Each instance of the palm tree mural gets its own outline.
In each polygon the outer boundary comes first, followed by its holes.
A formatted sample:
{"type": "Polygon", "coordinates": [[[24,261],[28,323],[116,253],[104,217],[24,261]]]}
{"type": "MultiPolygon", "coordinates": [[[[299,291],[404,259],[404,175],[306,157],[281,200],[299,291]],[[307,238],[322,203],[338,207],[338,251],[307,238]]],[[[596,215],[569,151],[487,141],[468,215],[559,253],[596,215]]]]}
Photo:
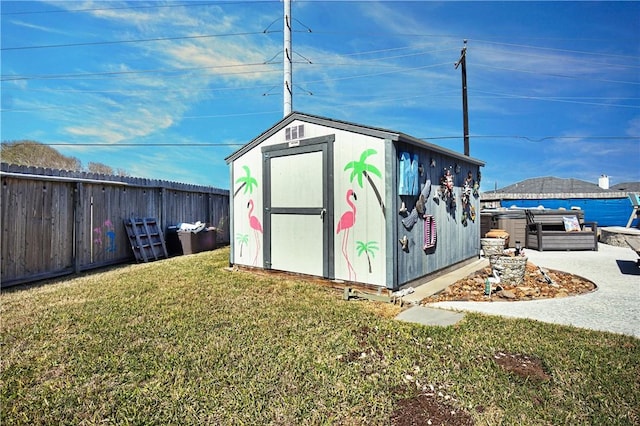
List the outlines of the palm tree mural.
{"type": "Polygon", "coordinates": [[[248,244],[249,240],[249,235],[247,234],[242,234],[238,233],[237,235],[236,233],[236,240],[240,245],[240,250],[239,257],[240,257],[244,256],[242,254],[243,246],[248,244]]]}
{"type": "Polygon", "coordinates": [[[386,217],[384,203],[378,189],[372,179],[371,174],[375,175],[382,179],[381,173],[375,166],[365,163],[368,157],[377,153],[377,151],[373,149],[368,149],[363,151],[360,157],[359,161],[351,161],[345,166],[344,171],[351,169],[350,182],[353,182],[354,178],[357,177],[358,185],[363,189],[363,176],[365,177],[372,188],[377,198],[382,210],[382,214],[386,217]]]}
{"type": "Polygon", "coordinates": [[[375,251],[379,249],[377,241],[372,241],[366,242],[360,241],[356,241],[356,248],[358,256],[361,256],[364,252],[367,257],[369,269],[369,273],[373,273],[372,272],[371,258],[375,257],[375,251]]]}
{"type": "Polygon", "coordinates": [[[244,194],[248,193],[252,194],[254,187],[258,186],[257,180],[251,176],[251,172],[249,167],[245,165],[241,167],[245,170],[245,176],[239,178],[234,182],[241,184],[234,193],[234,197],[239,193],[242,188],[244,188],[244,194]]]}

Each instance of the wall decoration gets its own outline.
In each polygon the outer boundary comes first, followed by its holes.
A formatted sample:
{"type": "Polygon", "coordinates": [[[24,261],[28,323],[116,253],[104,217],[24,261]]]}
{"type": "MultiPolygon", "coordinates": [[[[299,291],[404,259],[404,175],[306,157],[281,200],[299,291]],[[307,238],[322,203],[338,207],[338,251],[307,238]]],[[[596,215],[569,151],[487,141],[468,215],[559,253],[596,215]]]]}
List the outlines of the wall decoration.
{"type": "Polygon", "coordinates": [[[255,255],[253,263],[254,266],[257,266],[257,260],[258,254],[260,250],[260,244],[259,233],[263,233],[262,226],[258,218],[254,215],[252,215],[254,208],[254,203],[252,199],[250,199],[247,205],[249,209],[248,214],[249,223],[250,227],[254,230],[254,235],[256,243],[256,248],[255,255]]]}
{"type": "Polygon", "coordinates": [[[406,216],[408,211],[406,207],[406,205],[404,201],[401,202],[401,207],[399,209],[399,214],[403,216],[406,216]]]}
{"type": "MultiPolygon", "coordinates": [[[[255,253],[253,259],[252,265],[257,266],[261,245],[260,241],[261,239],[259,234],[263,234],[263,230],[259,217],[253,214],[255,206],[254,201],[251,197],[247,204],[248,211],[247,216],[249,227],[253,230],[255,245],[255,253]]],[[[245,174],[235,180],[235,183],[239,185],[234,192],[233,196],[234,198],[244,189],[243,194],[253,194],[254,189],[258,187],[258,180],[251,175],[251,169],[245,164],[242,168],[245,174]]],[[[249,234],[237,233],[235,238],[240,246],[240,250],[239,257],[243,257],[243,249],[245,245],[249,247],[249,234]]]]}
{"type": "Polygon", "coordinates": [[[481,180],[481,172],[479,168],[478,170],[477,177],[473,185],[473,194],[475,198],[479,197],[479,191],[481,180]]]}
{"type": "Polygon", "coordinates": [[[412,155],[407,152],[400,152],[400,160],[398,182],[398,195],[406,195],[413,196],[418,195],[419,189],[419,158],[417,154],[412,155]]]}
{"type": "Polygon", "coordinates": [[[408,243],[409,245],[409,240],[407,236],[405,234],[402,239],[399,239],[399,243],[401,244],[402,250],[408,253],[409,252],[408,243]]]}
{"type": "MultiPolygon", "coordinates": [[[[470,207],[470,199],[472,192],[473,181],[473,177],[471,171],[469,171],[467,176],[465,179],[461,194],[462,208],[462,224],[467,227],[467,218],[471,216],[470,207]]],[[[472,220],[475,221],[475,211],[472,220]]]]}
{"type": "Polygon", "coordinates": [[[375,258],[375,250],[379,250],[378,241],[370,241],[366,242],[360,241],[356,241],[356,248],[358,256],[361,256],[363,253],[366,254],[369,269],[369,273],[372,273],[372,269],[371,258],[375,258]]]}
{"type": "Polygon", "coordinates": [[[444,201],[449,201],[449,207],[453,209],[456,203],[455,198],[453,192],[454,187],[453,176],[451,172],[450,168],[445,169],[444,175],[441,177],[440,184],[440,198],[444,201]]]}
{"type": "Polygon", "coordinates": [[[423,248],[424,252],[435,248],[437,237],[435,216],[431,215],[424,215],[424,229],[423,248]]]}
{"type": "Polygon", "coordinates": [[[251,172],[248,166],[245,165],[241,167],[245,170],[245,176],[239,178],[234,182],[241,184],[234,193],[234,198],[244,187],[244,194],[252,194],[254,186],[257,187],[258,185],[257,180],[251,176],[251,172]]]}
{"type": "Polygon", "coordinates": [[[377,151],[373,149],[366,149],[360,156],[359,161],[352,161],[346,164],[344,168],[344,171],[351,169],[350,182],[352,182],[356,176],[359,187],[363,189],[363,176],[365,177],[373,190],[376,196],[384,217],[386,217],[384,203],[377,187],[371,177],[371,173],[381,179],[382,179],[382,175],[378,168],[370,164],[365,163],[368,157],[377,153],[377,151]]]}
{"type": "Polygon", "coordinates": [[[93,241],[97,246],[101,246],[102,244],[102,234],[100,226],[93,229],[94,237],[93,241]]]}
{"type": "Polygon", "coordinates": [[[426,203],[428,199],[431,189],[432,184],[430,179],[427,179],[423,187],[417,202],[416,203],[416,209],[420,215],[424,215],[426,207],[426,203]]]}
{"type": "Polygon", "coordinates": [[[348,242],[350,228],[352,228],[355,223],[356,217],[356,205],[351,200],[352,196],[354,200],[358,200],[355,193],[351,188],[346,193],[346,201],[350,209],[343,213],[337,225],[336,234],[343,232],[342,239],[342,252],[347,264],[350,281],[356,281],[356,273],[349,259],[348,252],[347,250],[349,245],[348,242]]]}
{"type": "Polygon", "coordinates": [[[416,208],[414,207],[410,213],[410,214],[401,220],[403,225],[407,230],[412,230],[410,229],[414,226],[418,219],[418,213],[416,208]]]}
{"type": "Polygon", "coordinates": [[[104,248],[106,252],[116,252],[115,239],[116,233],[112,222],[108,218],[101,227],[97,227],[93,229],[93,235],[94,233],[93,241],[95,245],[101,247],[103,243],[102,234],[103,236],[103,228],[105,228],[104,234],[107,237],[108,241],[104,248]]]}
{"type": "Polygon", "coordinates": [[[106,251],[109,252],[114,252],[116,251],[115,242],[115,230],[112,222],[108,219],[104,221],[104,227],[106,228],[106,232],[105,233],[107,237],[108,241],[108,243],[106,247],[106,251]]]}
{"type": "Polygon", "coordinates": [[[425,213],[426,203],[428,199],[431,189],[431,180],[427,179],[413,210],[402,220],[403,225],[406,229],[410,230],[417,221],[420,215],[422,215],[425,213]]]}
{"type": "Polygon", "coordinates": [[[249,235],[247,234],[243,234],[237,233],[235,239],[236,237],[236,241],[240,244],[240,250],[239,257],[242,258],[243,256],[243,247],[244,245],[248,245],[249,239],[249,235]]]}

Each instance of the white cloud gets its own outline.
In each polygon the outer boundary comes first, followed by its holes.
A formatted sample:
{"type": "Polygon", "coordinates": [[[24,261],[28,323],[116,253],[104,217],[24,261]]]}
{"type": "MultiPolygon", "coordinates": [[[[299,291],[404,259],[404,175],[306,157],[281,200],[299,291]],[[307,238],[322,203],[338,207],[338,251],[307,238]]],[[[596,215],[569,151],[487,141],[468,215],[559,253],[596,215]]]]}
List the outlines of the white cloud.
{"type": "MultiPolygon", "coordinates": [[[[639,137],[640,137],[640,116],[629,120],[627,129],[626,130],[626,134],[630,136],[639,137]]],[[[640,144],[640,141],[636,143],[640,144]]]]}

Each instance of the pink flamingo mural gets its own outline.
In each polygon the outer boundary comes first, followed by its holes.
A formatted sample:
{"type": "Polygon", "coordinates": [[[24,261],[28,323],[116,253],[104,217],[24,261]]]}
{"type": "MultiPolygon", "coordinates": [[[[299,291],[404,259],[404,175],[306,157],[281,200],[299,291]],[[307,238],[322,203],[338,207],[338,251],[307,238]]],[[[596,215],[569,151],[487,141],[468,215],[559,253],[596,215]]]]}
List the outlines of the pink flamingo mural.
{"type": "Polygon", "coordinates": [[[256,250],[253,265],[257,267],[257,259],[260,248],[260,243],[258,233],[263,233],[262,225],[259,220],[256,216],[252,215],[254,208],[254,203],[252,199],[250,199],[247,205],[249,209],[248,215],[250,227],[254,230],[254,234],[256,242],[256,250]]]}
{"type": "Polygon", "coordinates": [[[347,203],[351,208],[351,210],[345,212],[341,217],[337,227],[336,234],[344,231],[342,239],[342,252],[347,264],[350,281],[355,281],[356,277],[355,271],[349,259],[347,249],[348,246],[349,230],[354,225],[356,217],[356,208],[350,198],[352,195],[355,201],[357,198],[355,192],[351,189],[349,189],[346,194],[346,199],[347,203]],[[353,272],[353,278],[351,277],[353,272]]]}

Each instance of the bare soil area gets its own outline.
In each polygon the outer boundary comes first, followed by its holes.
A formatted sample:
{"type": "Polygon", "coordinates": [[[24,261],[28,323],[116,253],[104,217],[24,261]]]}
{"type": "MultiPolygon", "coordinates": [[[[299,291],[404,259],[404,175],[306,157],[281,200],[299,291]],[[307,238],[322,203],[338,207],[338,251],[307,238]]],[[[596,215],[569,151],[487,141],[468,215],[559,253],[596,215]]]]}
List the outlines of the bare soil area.
{"type": "Polygon", "coordinates": [[[483,268],[452,284],[439,293],[423,299],[422,304],[432,303],[442,301],[495,301],[499,300],[508,301],[543,299],[574,296],[594,291],[597,287],[593,282],[582,277],[559,271],[541,268],[528,261],[527,263],[524,278],[520,284],[515,285],[502,283],[492,286],[491,295],[485,295],[485,287],[486,279],[492,277],[492,271],[490,267],[483,268]]]}

